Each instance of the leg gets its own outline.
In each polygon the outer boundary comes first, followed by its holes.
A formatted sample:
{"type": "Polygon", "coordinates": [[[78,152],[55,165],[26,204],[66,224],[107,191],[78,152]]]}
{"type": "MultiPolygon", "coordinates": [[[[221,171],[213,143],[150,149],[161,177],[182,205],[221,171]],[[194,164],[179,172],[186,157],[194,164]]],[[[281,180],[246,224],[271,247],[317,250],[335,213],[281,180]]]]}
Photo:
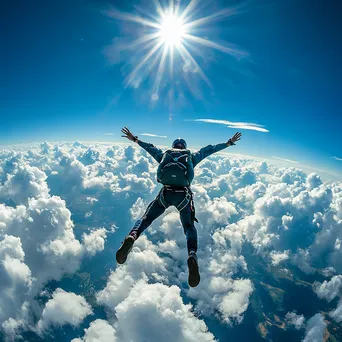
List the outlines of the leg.
{"type": "Polygon", "coordinates": [[[187,244],[188,252],[189,256],[187,261],[189,272],[188,282],[191,287],[195,287],[199,284],[200,280],[200,276],[197,258],[196,252],[197,250],[197,232],[196,228],[194,224],[194,218],[192,212],[191,204],[189,203],[185,208],[180,211],[180,216],[181,220],[187,240],[187,244]]]}
{"type": "Polygon", "coordinates": [[[191,204],[189,203],[184,209],[180,211],[180,217],[182,225],[184,230],[184,234],[186,235],[188,252],[192,251],[197,252],[197,244],[198,246],[197,239],[197,230],[194,224],[193,216],[192,215],[191,204]]]}
{"type": "Polygon", "coordinates": [[[159,194],[155,200],[151,202],[147,208],[143,217],[139,220],[137,220],[133,228],[125,239],[121,246],[118,250],[116,254],[116,259],[119,264],[123,264],[126,260],[128,255],[132,249],[135,241],[146,228],[158,217],[164,212],[166,208],[159,203],[159,194]]]}
{"type": "Polygon", "coordinates": [[[133,228],[130,233],[136,234],[136,238],[137,238],[142,234],[144,230],[150,226],[154,220],[164,213],[164,212],[166,208],[159,203],[158,197],[150,203],[141,219],[137,220],[133,228]]]}

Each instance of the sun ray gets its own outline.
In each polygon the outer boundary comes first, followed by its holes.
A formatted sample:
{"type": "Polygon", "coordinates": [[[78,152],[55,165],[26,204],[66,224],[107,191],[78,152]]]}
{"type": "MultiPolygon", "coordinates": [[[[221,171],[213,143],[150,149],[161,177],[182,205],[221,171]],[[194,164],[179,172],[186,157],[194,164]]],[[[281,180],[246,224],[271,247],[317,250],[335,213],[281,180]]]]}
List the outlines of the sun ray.
{"type": "Polygon", "coordinates": [[[184,38],[195,42],[202,45],[218,50],[227,54],[232,55],[237,58],[245,57],[247,54],[245,51],[235,48],[222,45],[219,44],[210,40],[202,38],[190,34],[184,33],[184,38]]]}
{"type": "Polygon", "coordinates": [[[193,28],[197,26],[200,26],[212,21],[221,19],[225,17],[230,17],[239,13],[237,11],[236,9],[232,9],[226,8],[208,16],[204,17],[198,19],[184,24],[185,29],[188,30],[193,28]]]}
{"type": "Polygon", "coordinates": [[[180,7],[180,1],[176,1],[176,3],[174,7],[174,15],[178,16],[178,14],[180,7]]]}
{"type": "Polygon", "coordinates": [[[137,73],[142,67],[152,56],[163,44],[162,42],[159,42],[149,51],[136,67],[128,76],[125,81],[126,87],[130,84],[136,75],[137,73]]]}
{"type": "Polygon", "coordinates": [[[160,17],[159,13],[153,13],[146,8],[139,5],[134,5],[134,7],[140,14],[145,15],[151,20],[153,20],[153,22],[158,23],[160,19],[161,15],[160,17]]]}
{"type": "Polygon", "coordinates": [[[179,52],[182,58],[185,63],[190,60],[194,67],[195,65],[196,69],[196,70],[198,73],[211,89],[212,87],[212,86],[209,80],[200,67],[196,61],[188,51],[184,45],[182,43],[181,46],[179,48],[179,52]]]}
{"type": "Polygon", "coordinates": [[[114,9],[111,10],[107,12],[109,16],[113,18],[122,20],[126,21],[130,21],[135,22],[139,24],[147,26],[158,29],[160,28],[160,25],[159,24],[146,19],[138,16],[120,12],[114,9]]]}
{"type": "Polygon", "coordinates": [[[165,60],[167,55],[168,47],[166,44],[164,47],[162,56],[160,60],[158,70],[156,79],[153,87],[152,96],[152,100],[156,101],[159,97],[159,91],[160,83],[162,79],[164,73],[165,65],[165,60]]]}
{"type": "Polygon", "coordinates": [[[164,18],[165,16],[165,12],[163,8],[158,0],[155,0],[153,1],[156,7],[156,10],[160,17],[160,18],[164,18]]]}
{"type": "Polygon", "coordinates": [[[169,72],[171,80],[173,80],[174,63],[174,48],[175,47],[171,46],[169,48],[169,62],[170,60],[169,67],[169,72]]]}
{"type": "Polygon", "coordinates": [[[183,21],[187,21],[186,18],[186,17],[190,11],[191,11],[196,7],[198,2],[200,1],[198,0],[191,0],[190,2],[181,14],[180,17],[181,20],[183,21]]]}
{"type": "Polygon", "coordinates": [[[142,37],[135,40],[128,44],[122,45],[121,48],[124,49],[130,49],[132,50],[139,46],[139,45],[150,42],[151,41],[158,38],[160,34],[156,33],[151,33],[153,34],[147,34],[142,36],[142,37]]]}

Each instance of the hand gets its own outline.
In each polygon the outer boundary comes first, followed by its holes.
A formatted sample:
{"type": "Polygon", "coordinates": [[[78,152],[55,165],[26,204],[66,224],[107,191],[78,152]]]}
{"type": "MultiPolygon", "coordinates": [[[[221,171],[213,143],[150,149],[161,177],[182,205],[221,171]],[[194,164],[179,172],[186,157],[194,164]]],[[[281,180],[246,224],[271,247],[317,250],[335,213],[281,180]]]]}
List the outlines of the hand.
{"type": "Polygon", "coordinates": [[[235,145],[235,142],[239,141],[241,138],[242,134],[239,132],[237,132],[233,137],[228,140],[227,145],[228,146],[235,145]]]}
{"type": "Polygon", "coordinates": [[[234,144],[235,142],[240,140],[242,135],[242,133],[238,132],[236,133],[235,134],[231,139],[231,140],[234,144]]]}
{"type": "Polygon", "coordinates": [[[125,127],[121,129],[121,132],[125,134],[126,135],[122,135],[122,137],[124,137],[130,140],[131,141],[136,142],[138,138],[138,137],[133,135],[127,127],[125,127]]]}

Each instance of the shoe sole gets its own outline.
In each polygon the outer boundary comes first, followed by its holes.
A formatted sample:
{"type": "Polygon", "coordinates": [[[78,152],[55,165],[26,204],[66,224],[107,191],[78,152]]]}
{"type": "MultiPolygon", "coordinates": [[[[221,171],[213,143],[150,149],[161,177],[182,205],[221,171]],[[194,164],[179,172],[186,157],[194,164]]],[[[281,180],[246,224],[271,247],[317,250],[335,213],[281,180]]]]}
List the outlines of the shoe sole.
{"type": "Polygon", "coordinates": [[[198,264],[195,258],[190,257],[187,262],[188,264],[189,273],[188,282],[190,287],[195,287],[199,284],[200,280],[200,276],[199,271],[198,264]]]}
{"type": "Polygon", "coordinates": [[[133,237],[126,237],[124,241],[120,248],[118,250],[116,254],[116,261],[120,264],[121,264],[125,263],[126,259],[132,248],[135,240],[134,239],[133,237]]]}

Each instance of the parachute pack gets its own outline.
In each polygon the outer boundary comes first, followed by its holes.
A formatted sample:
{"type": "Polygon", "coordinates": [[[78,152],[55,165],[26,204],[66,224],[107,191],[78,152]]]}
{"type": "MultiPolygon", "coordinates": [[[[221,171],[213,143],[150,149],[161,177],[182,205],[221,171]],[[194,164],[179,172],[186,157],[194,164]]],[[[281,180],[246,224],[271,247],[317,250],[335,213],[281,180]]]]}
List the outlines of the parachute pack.
{"type": "Polygon", "coordinates": [[[168,185],[178,187],[182,187],[189,186],[192,180],[194,175],[192,161],[191,156],[191,152],[186,149],[171,149],[166,151],[165,151],[162,159],[159,165],[157,173],[157,181],[164,185],[168,185]]]}

